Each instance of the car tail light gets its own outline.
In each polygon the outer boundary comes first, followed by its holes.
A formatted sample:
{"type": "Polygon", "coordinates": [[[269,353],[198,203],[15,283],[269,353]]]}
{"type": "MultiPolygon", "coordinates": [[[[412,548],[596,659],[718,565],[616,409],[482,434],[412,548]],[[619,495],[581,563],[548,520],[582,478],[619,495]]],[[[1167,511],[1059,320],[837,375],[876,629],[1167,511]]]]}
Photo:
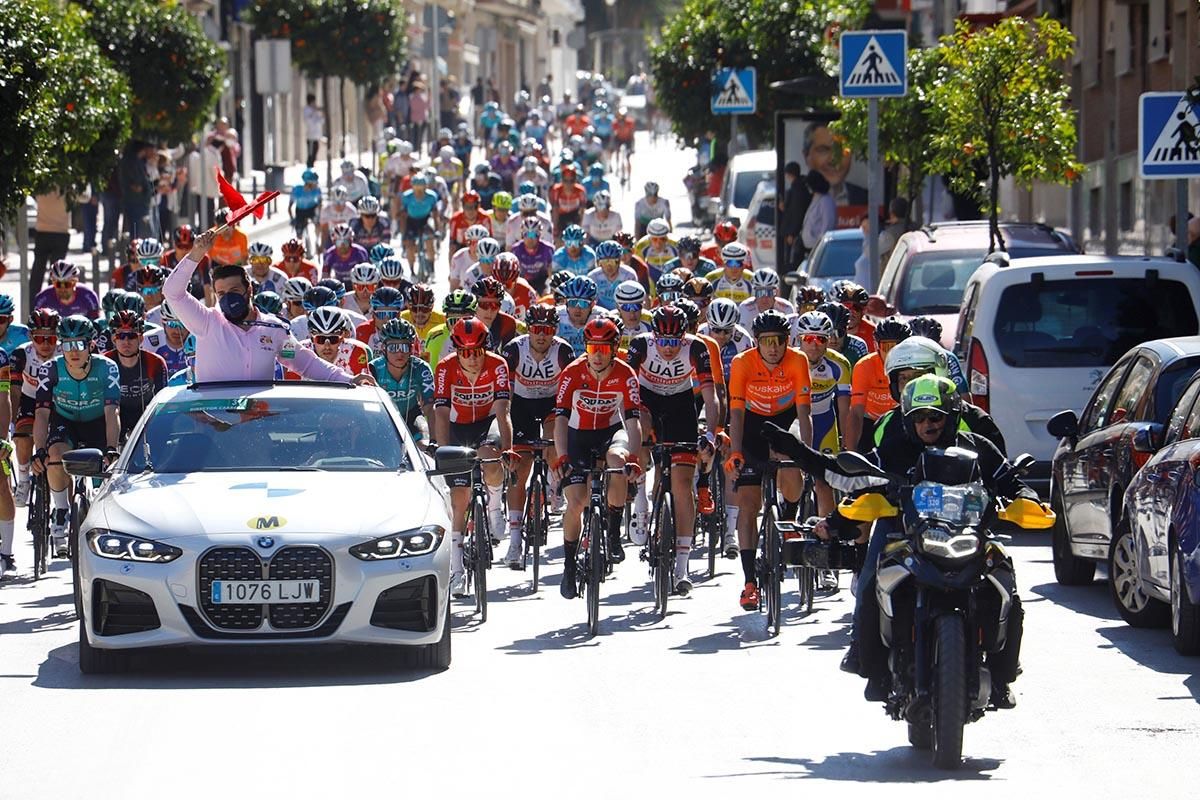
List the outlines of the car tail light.
{"type": "Polygon", "coordinates": [[[969,353],[968,380],[972,403],[978,406],[983,410],[990,413],[988,362],[981,344],[978,339],[973,338],[971,344],[969,353]]]}

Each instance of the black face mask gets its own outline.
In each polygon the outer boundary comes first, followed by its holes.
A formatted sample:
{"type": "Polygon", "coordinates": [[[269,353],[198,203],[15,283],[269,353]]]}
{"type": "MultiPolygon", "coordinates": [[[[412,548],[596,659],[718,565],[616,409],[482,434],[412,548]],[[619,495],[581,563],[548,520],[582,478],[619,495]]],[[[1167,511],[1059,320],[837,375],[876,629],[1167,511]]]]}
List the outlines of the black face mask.
{"type": "Polygon", "coordinates": [[[219,300],[219,306],[226,319],[235,324],[239,324],[246,319],[251,308],[246,294],[230,292],[221,296],[219,300]]]}

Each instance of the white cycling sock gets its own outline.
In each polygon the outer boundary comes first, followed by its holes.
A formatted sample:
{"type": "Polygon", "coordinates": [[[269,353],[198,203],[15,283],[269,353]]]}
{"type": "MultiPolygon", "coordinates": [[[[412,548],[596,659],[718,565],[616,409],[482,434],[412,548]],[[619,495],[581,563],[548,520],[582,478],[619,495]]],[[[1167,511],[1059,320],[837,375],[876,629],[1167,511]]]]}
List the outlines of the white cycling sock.
{"type": "Polygon", "coordinates": [[[18,463],[18,483],[25,483],[29,482],[30,462],[18,463]]]}
{"type": "Polygon", "coordinates": [[[736,506],[726,506],[727,518],[727,533],[733,535],[737,535],[737,527],[739,512],[739,508],[736,506]]]}
{"type": "Polygon", "coordinates": [[[675,574],[676,580],[680,580],[688,575],[688,563],[693,537],[676,536],[676,555],[675,574]]]}
{"type": "Polygon", "coordinates": [[[69,507],[68,489],[58,490],[50,489],[52,509],[64,509],[69,507]]]}
{"type": "Polygon", "coordinates": [[[637,491],[634,504],[634,509],[637,514],[645,514],[649,512],[649,501],[646,488],[646,481],[643,481],[637,485],[637,491]]]}
{"type": "Polygon", "coordinates": [[[488,485],[488,501],[487,505],[490,512],[495,512],[503,510],[504,497],[503,486],[494,486],[488,485]]]}
{"type": "Polygon", "coordinates": [[[0,520],[0,555],[11,556],[14,554],[12,549],[14,537],[14,520],[0,520]]]}
{"type": "Polygon", "coordinates": [[[451,573],[460,573],[464,573],[463,554],[464,533],[452,530],[451,535],[452,544],[451,559],[451,573]]]}
{"type": "Polygon", "coordinates": [[[508,526],[511,532],[520,532],[523,513],[518,510],[512,510],[510,509],[508,513],[508,526]]]}

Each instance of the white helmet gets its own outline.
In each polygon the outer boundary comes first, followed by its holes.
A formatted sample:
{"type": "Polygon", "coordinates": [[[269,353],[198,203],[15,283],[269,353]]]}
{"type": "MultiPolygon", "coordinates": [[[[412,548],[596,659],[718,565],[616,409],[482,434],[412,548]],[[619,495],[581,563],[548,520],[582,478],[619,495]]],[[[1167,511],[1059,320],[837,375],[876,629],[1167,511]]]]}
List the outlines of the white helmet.
{"type": "Polygon", "coordinates": [[[639,282],[632,280],[625,280],[618,284],[615,290],[615,301],[619,304],[644,303],[647,295],[646,290],[639,282]]]}
{"type": "Polygon", "coordinates": [[[350,325],[349,318],[341,308],[334,306],[322,306],[310,311],[307,316],[307,322],[310,336],[319,335],[334,335],[348,332],[350,325]]]}
{"type": "Polygon", "coordinates": [[[380,268],[370,261],[360,263],[353,267],[350,272],[351,283],[358,285],[375,285],[379,283],[381,277],[380,268]]]}
{"type": "Polygon", "coordinates": [[[523,170],[533,171],[539,168],[539,164],[537,158],[533,156],[528,156],[523,159],[522,166],[523,170]]]}
{"type": "Polygon", "coordinates": [[[161,318],[164,323],[171,321],[178,321],[179,317],[170,306],[168,301],[164,300],[160,307],[160,312],[161,318]]]}
{"type": "Polygon", "coordinates": [[[771,268],[762,267],[754,271],[751,281],[751,287],[755,290],[778,289],[779,285],[779,275],[771,268]]]}
{"type": "Polygon", "coordinates": [[[651,236],[667,236],[670,232],[670,224],[663,218],[659,217],[649,221],[646,227],[646,233],[651,236]]]}
{"type": "Polygon", "coordinates": [[[712,301],[707,310],[707,321],[711,328],[728,329],[737,325],[740,319],[740,312],[737,304],[729,298],[717,298],[712,301]]]}
{"type": "Polygon", "coordinates": [[[139,260],[144,259],[158,259],[162,256],[164,249],[162,244],[155,238],[150,237],[139,240],[137,250],[137,257],[139,260]]]}
{"type": "Polygon", "coordinates": [[[598,209],[608,209],[611,205],[611,195],[609,191],[605,190],[599,190],[593,197],[593,205],[598,209]]]}
{"type": "Polygon", "coordinates": [[[739,260],[743,261],[748,257],[749,253],[748,249],[741,243],[735,241],[727,244],[722,247],[721,252],[722,259],[727,260],[739,260]]]}
{"type": "Polygon", "coordinates": [[[377,215],[380,210],[380,201],[375,197],[370,195],[366,195],[359,200],[357,204],[357,210],[360,215],[377,215]]]}
{"type": "MultiPolygon", "coordinates": [[[[455,157],[454,148],[450,146],[444,146],[439,149],[438,154],[443,161],[447,161],[455,157]]],[[[451,137],[447,129],[443,129],[447,131],[445,139],[451,137]]]]}
{"type": "Polygon", "coordinates": [[[489,237],[485,237],[478,242],[477,249],[477,255],[480,260],[488,259],[489,260],[494,260],[501,250],[501,246],[496,239],[489,237]]]}
{"type": "Polygon", "coordinates": [[[651,181],[644,185],[645,196],[657,196],[661,187],[655,182],[651,181]]]}
{"type": "Polygon", "coordinates": [[[476,224],[468,227],[464,233],[464,238],[468,243],[481,241],[483,239],[488,237],[489,233],[487,228],[481,225],[476,224]]]}
{"type": "Polygon", "coordinates": [[[273,250],[271,246],[265,242],[257,241],[250,244],[248,250],[248,258],[273,258],[273,250]]]}
{"type": "Polygon", "coordinates": [[[537,211],[540,207],[540,202],[538,197],[533,194],[523,194],[518,197],[517,202],[518,211],[537,211]]]}
{"type": "Polygon", "coordinates": [[[65,260],[58,260],[51,265],[48,270],[48,276],[51,281],[63,281],[78,280],[80,276],[80,269],[74,264],[65,260]]]}
{"type": "Polygon", "coordinates": [[[337,184],[331,188],[331,196],[334,202],[340,203],[345,202],[348,196],[348,188],[342,184],[337,184]]]}
{"type": "Polygon", "coordinates": [[[305,293],[313,287],[310,281],[303,277],[294,277],[287,280],[282,287],[282,299],[286,302],[301,302],[305,293]]]}
{"type": "MultiPolygon", "coordinates": [[[[452,137],[452,131],[447,127],[441,127],[438,132],[438,139],[448,139],[452,137]]],[[[451,148],[451,155],[453,155],[453,152],[451,148]]]]}
{"type": "Polygon", "coordinates": [[[929,370],[941,377],[948,377],[948,357],[946,352],[939,344],[928,338],[917,336],[912,336],[895,345],[889,353],[885,363],[885,371],[889,376],[894,372],[910,369],[929,370]]]}
{"type": "Polygon", "coordinates": [[[406,140],[402,140],[398,145],[398,152],[403,156],[410,155],[414,150],[412,143],[406,140]]]}
{"type": "Polygon", "coordinates": [[[378,266],[381,280],[400,280],[404,279],[404,267],[402,261],[394,257],[390,257],[382,259],[378,266]]]}
{"type": "Polygon", "coordinates": [[[511,315],[515,315],[516,308],[515,301],[511,295],[506,291],[501,299],[501,312],[511,315]]]}
{"type": "Polygon", "coordinates": [[[834,326],[832,320],[825,313],[818,311],[811,311],[802,314],[797,318],[796,329],[798,334],[815,334],[830,337],[834,336],[834,326]]]}

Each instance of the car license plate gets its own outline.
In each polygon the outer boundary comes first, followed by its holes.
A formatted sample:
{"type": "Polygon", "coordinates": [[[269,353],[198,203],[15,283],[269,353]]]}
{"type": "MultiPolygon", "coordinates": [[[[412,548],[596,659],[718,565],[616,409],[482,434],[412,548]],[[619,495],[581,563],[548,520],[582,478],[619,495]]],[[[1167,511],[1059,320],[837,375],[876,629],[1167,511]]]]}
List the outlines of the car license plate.
{"type": "Polygon", "coordinates": [[[211,601],[215,604],[274,604],[315,603],[320,601],[320,585],[318,579],[304,580],[227,581],[218,580],[213,582],[211,588],[211,601]]]}

